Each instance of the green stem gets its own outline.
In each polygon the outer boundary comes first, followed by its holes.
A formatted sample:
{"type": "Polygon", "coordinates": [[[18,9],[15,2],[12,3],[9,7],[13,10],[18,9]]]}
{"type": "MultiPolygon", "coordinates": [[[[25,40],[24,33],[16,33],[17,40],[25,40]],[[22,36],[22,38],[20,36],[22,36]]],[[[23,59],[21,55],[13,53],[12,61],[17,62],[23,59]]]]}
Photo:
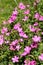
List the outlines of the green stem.
{"type": "Polygon", "coordinates": [[[17,0],[14,0],[17,6],[18,6],[17,0]]]}

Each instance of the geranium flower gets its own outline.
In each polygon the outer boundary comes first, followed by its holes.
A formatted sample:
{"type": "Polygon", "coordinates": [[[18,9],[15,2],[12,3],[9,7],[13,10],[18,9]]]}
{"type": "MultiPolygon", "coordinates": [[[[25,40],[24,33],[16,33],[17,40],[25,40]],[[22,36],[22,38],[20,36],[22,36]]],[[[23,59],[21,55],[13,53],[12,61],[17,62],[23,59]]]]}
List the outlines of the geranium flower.
{"type": "Polygon", "coordinates": [[[24,52],[20,55],[23,56],[25,56],[30,53],[31,49],[31,47],[27,46],[24,48],[24,52]]]}
{"type": "Polygon", "coordinates": [[[30,60],[25,60],[24,63],[24,65],[30,65],[30,60]]]}
{"type": "Polygon", "coordinates": [[[30,65],[36,65],[36,61],[34,60],[33,59],[30,63],[30,65]]]}
{"type": "Polygon", "coordinates": [[[38,26],[38,22],[36,22],[35,21],[34,26],[38,26]]]}
{"type": "Polygon", "coordinates": [[[31,44],[31,48],[37,48],[38,44],[34,42],[31,44]]]}
{"type": "Polygon", "coordinates": [[[41,41],[41,37],[36,35],[31,39],[35,42],[40,42],[41,41]]]}
{"type": "Polygon", "coordinates": [[[28,38],[28,37],[23,31],[19,33],[19,36],[24,38],[28,38]]]}
{"type": "Polygon", "coordinates": [[[14,16],[18,15],[18,11],[16,10],[14,10],[12,14],[14,16]]]}
{"type": "Polygon", "coordinates": [[[22,10],[26,8],[24,4],[22,3],[23,2],[19,3],[19,8],[22,10]]]}
{"type": "Polygon", "coordinates": [[[4,40],[3,35],[0,35],[0,44],[1,46],[4,42],[4,40]]]}
{"type": "Polygon", "coordinates": [[[14,25],[14,29],[17,30],[18,30],[18,27],[19,29],[21,25],[19,24],[21,23],[18,23],[14,25]]]}
{"type": "Polygon", "coordinates": [[[29,14],[30,12],[30,10],[26,9],[28,10],[24,11],[24,14],[29,14]]]}
{"type": "Polygon", "coordinates": [[[24,51],[21,55],[22,56],[26,56],[28,54],[24,51]]]}
{"type": "Polygon", "coordinates": [[[27,46],[24,48],[24,50],[28,55],[30,53],[31,49],[31,47],[27,46]]]}
{"type": "Polygon", "coordinates": [[[31,32],[35,32],[36,31],[36,27],[35,29],[32,25],[29,25],[29,28],[31,32]]]}
{"type": "Polygon", "coordinates": [[[36,18],[38,20],[40,15],[38,14],[40,13],[35,13],[34,18],[36,18]]]}
{"type": "Polygon", "coordinates": [[[26,21],[28,20],[28,16],[26,16],[21,20],[26,21]]]}
{"type": "Polygon", "coordinates": [[[29,61],[31,60],[25,60],[24,62],[25,64],[23,65],[36,65],[36,61],[35,60],[29,61]]]}
{"type": "Polygon", "coordinates": [[[21,46],[19,45],[16,46],[17,51],[19,51],[21,48],[21,46]]]}
{"type": "Polygon", "coordinates": [[[6,33],[8,30],[6,27],[3,27],[1,31],[2,34],[6,33]]]}
{"type": "Polygon", "coordinates": [[[17,10],[14,10],[8,21],[10,23],[14,22],[17,18],[18,12],[17,10]]]}
{"type": "Polygon", "coordinates": [[[42,54],[38,56],[39,60],[43,61],[43,52],[42,54]]]}
{"type": "Polygon", "coordinates": [[[16,49],[16,45],[18,44],[18,40],[17,39],[13,41],[12,42],[10,45],[10,50],[11,50],[15,51],[16,49]]]}
{"type": "Polygon", "coordinates": [[[18,62],[19,62],[19,57],[18,56],[14,56],[12,59],[12,61],[13,63],[18,62]]]}
{"type": "Polygon", "coordinates": [[[43,16],[40,15],[39,20],[39,21],[43,21],[43,16]]]}

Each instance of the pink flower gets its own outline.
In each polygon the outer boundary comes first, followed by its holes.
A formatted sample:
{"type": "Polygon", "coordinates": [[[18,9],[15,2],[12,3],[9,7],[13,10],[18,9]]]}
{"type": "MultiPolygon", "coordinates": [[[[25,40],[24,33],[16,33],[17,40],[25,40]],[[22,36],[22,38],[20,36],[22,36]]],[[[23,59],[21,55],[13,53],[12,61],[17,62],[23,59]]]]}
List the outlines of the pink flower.
{"type": "Polygon", "coordinates": [[[24,11],[24,14],[29,14],[30,12],[30,10],[26,9],[28,10],[24,11]]]}
{"type": "Polygon", "coordinates": [[[18,62],[19,62],[19,57],[18,56],[14,56],[12,59],[12,61],[13,63],[18,62]]]}
{"type": "Polygon", "coordinates": [[[18,40],[17,39],[13,41],[12,42],[10,45],[10,50],[11,50],[15,51],[16,49],[16,45],[18,44],[18,40]]]}
{"type": "Polygon", "coordinates": [[[11,18],[13,22],[17,19],[17,16],[12,15],[11,18]]]}
{"type": "Polygon", "coordinates": [[[13,21],[10,17],[8,21],[10,23],[12,23],[13,21]]]}
{"type": "Polygon", "coordinates": [[[43,35],[43,31],[41,34],[43,35]]]}
{"type": "Polygon", "coordinates": [[[41,31],[41,29],[39,28],[37,28],[36,31],[37,32],[41,31]]]}
{"type": "Polygon", "coordinates": [[[16,46],[17,51],[19,51],[21,48],[21,46],[19,45],[16,46]]]}
{"type": "Polygon", "coordinates": [[[4,42],[3,35],[0,35],[0,44],[1,46],[4,42]]]}
{"type": "Polygon", "coordinates": [[[30,63],[30,65],[36,65],[36,61],[34,60],[33,59],[30,63]]]}
{"type": "Polygon", "coordinates": [[[28,37],[23,31],[19,33],[19,36],[24,38],[28,38],[28,37]]]}
{"type": "Polygon", "coordinates": [[[4,42],[6,43],[7,44],[11,41],[8,40],[4,42]]]}
{"type": "Polygon", "coordinates": [[[9,36],[10,34],[10,32],[7,32],[6,35],[9,36]]]}
{"type": "Polygon", "coordinates": [[[28,20],[28,16],[26,16],[21,20],[26,21],[28,20]]]}
{"type": "Polygon", "coordinates": [[[24,33],[23,38],[27,38],[29,37],[25,34],[24,33]]]}
{"type": "Polygon", "coordinates": [[[37,24],[39,23],[35,22],[34,25],[29,25],[29,28],[31,32],[38,32],[42,30],[40,28],[36,28],[34,27],[39,25],[37,24]]]}
{"type": "Polygon", "coordinates": [[[34,19],[35,17],[38,21],[40,15],[38,14],[40,13],[36,13],[34,16],[34,19]]]}
{"type": "Polygon", "coordinates": [[[1,31],[2,34],[6,33],[8,30],[6,27],[3,27],[1,31]]]}
{"type": "Polygon", "coordinates": [[[17,31],[20,32],[22,31],[22,28],[18,28],[17,31]]]}
{"type": "Polygon", "coordinates": [[[31,60],[25,60],[24,62],[25,64],[23,65],[36,65],[36,61],[35,60],[29,61],[31,60]]]}
{"type": "Polygon", "coordinates": [[[18,23],[14,25],[14,29],[17,30],[18,30],[18,27],[19,29],[21,25],[19,24],[21,23],[18,23]]]}
{"type": "Polygon", "coordinates": [[[31,39],[35,42],[40,42],[41,41],[41,37],[36,35],[31,39]]]}
{"type": "Polygon", "coordinates": [[[38,44],[36,43],[32,43],[31,46],[31,48],[37,48],[38,44]]]}
{"type": "Polygon", "coordinates": [[[18,42],[17,38],[16,40],[12,41],[13,42],[9,45],[16,45],[18,42]]]}
{"type": "Polygon", "coordinates": [[[26,56],[28,54],[24,51],[21,55],[22,56],[26,56]]]}
{"type": "Polygon", "coordinates": [[[40,15],[39,20],[39,21],[43,21],[43,16],[40,15]]]}
{"type": "Polygon", "coordinates": [[[14,16],[18,15],[18,11],[16,10],[14,11],[13,11],[12,15],[14,16]]]}
{"type": "Polygon", "coordinates": [[[30,60],[25,60],[24,63],[24,65],[30,65],[30,60]]]}
{"type": "Polygon", "coordinates": [[[11,16],[8,21],[10,23],[14,22],[17,18],[18,12],[17,10],[14,10],[11,16]]]}
{"type": "Polygon", "coordinates": [[[17,30],[19,32],[23,31],[22,30],[20,23],[18,23],[14,25],[14,30],[17,30]]]}
{"type": "Polygon", "coordinates": [[[24,38],[28,38],[28,37],[23,31],[21,27],[20,23],[16,23],[18,24],[14,25],[14,29],[18,31],[19,32],[19,36],[24,38]]]}
{"type": "Polygon", "coordinates": [[[43,61],[43,54],[42,54],[38,56],[39,60],[43,61]]]}
{"type": "Polygon", "coordinates": [[[35,29],[32,25],[29,25],[29,28],[31,32],[35,32],[36,31],[36,27],[35,29]]]}
{"type": "Polygon", "coordinates": [[[23,56],[25,56],[30,53],[31,49],[31,47],[27,46],[24,48],[24,52],[20,55],[23,56]]]}
{"type": "Polygon", "coordinates": [[[24,41],[21,37],[19,40],[19,42],[23,42],[24,41]]]}
{"type": "Polygon", "coordinates": [[[21,26],[20,23],[18,23],[14,25],[14,29],[18,31],[19,32],[23,31],[21,30],[23,29],[19,27],[21,26]]]}
{"type": "Polygon", "coordinates": [[[34,26],[38,26],[38,22],[36,22],[35,21],[34,26]]]}
{"type": "Polygon", "coordinates": [[[30,53],[31,49],[31,47],[27,46],[24,48],[24,52],[20,55],[23,56],[25,56],[30,53]]]}
{"type": "Polygon", "coordinates": [[[22,10],[26,8],[24,4],[22,2],[19,4],[19,8],[22,10]]]}
{"type": "Polygon", "coordinates": [[[24,48],[24,50],[28,55],[30,53],[31,49],[31,47],[27,46],[24,48]]]}
{"type": "Polygon", "coordinates": [[[9,49],[13,51],[15,51],[16,50],[16,46],[12,45],[11,44],[9,49]]]}
{"type": "Polygon", "coordinates": [[[20,35],[18,36],[23,37],[24,33],[23,31],[18,34],[20,35]]]}

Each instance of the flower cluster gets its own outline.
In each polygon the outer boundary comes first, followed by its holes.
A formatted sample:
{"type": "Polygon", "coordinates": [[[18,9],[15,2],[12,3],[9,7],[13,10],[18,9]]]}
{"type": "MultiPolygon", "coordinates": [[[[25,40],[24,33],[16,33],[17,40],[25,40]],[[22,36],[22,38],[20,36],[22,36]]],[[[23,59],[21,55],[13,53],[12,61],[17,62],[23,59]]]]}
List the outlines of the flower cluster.
{"type": "Polygon", "coordinates": [[[14,10],[11,16],[8,21],[8,23],[12,23],[13,22],[17,19],[18,11],[16,10],[14,10]]]}
{"type": "MultiPolygon", "coordinates": [[[[22,2],[18,4],[20,5],[16,8],[15,8],[10,17],[7,21],[3,21],[2,25],[3,25],[1,30],[0,33],[0,47],[4,48],[2,47],[6,46],[7,53],[5,50],[5,54],[7,54],[6,57],[8,54],[9,58],[8,56],[9,61],[11,61],[13,63],[18,63],[16,64],[20,65],[21,62],[21,65],[37,65],[38,64],[37,59],[38,57],[39,62],[42,61],[43,61],[43,52],[42,52],[41,53],[40,55],[40,52],[39,52],[40,50],[38,50],[36,49],[39,49],[40,44],[43,42],[42,40],[42,36],[40,35],[43,35],[43,32],[41,27],[40,26],[40,22],[39,24],[40,20],[42,23],[43,19],[43,16],[37,12],[35,12],[35,13],[32,17],[31,12],[31,11],[30,7],[29,9],[30,5],[24,5],[22,2]],[[32,22],[34,18],[34,22],[32,24],[32,22]],[[39,53],[39,54],[37,56],[38,51],[39,53]],[[31,19],[32,18],[32,21],[31,19]]],[[[37,3],[40,1],[36,0],[37,3]]]]}
{"type": "Polygon", "coordinates": [[[35,18],[40,21],[43,21],[43,16],[38,13],[35,13],[34,18],[35,18]]]}
{"type": "Polygon", "coordinates": [[[36,61],[35,60],[29,61],[31,60],[25,60],[24,62],[25,64],[23,65],[36,65],[36,61]]]}
{"type": "Polygon", "coordinates": [[[28,37],[22,29],[20,23],[18,23],[14,25],[14,29],[18,31],[19,32],[19,36],[24,38],[28,38],[28,37]]]}

